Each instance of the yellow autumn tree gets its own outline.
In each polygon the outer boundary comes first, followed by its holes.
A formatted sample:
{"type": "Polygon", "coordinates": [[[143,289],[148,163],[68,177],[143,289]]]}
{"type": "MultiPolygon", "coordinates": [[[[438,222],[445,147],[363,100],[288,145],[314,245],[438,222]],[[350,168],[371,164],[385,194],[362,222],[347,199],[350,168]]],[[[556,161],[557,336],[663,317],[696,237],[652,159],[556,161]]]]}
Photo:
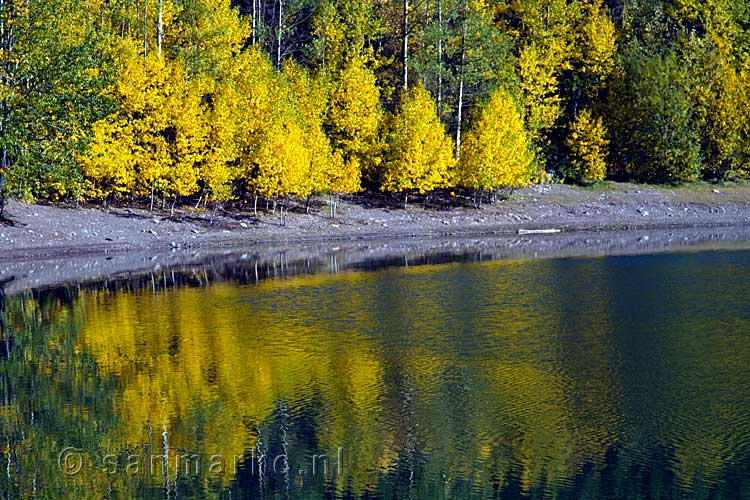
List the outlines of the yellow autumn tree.
{"type": "Polygon", "coordinates": [[[694,64],[701,68],[699,75],[691,84],[691,94],[697,103],[697,117],[698,129],[702,131],[704,176],[716,179],[746,177],[750,171],[750,127],[747,117],[750,112],[750,61],[737,61],[732,55],[731,43],[719,34],[714,32],[710,45],[695,50],[699,56],[694,64]]]}
{"type": "Polygon", "coordinates": [[[170,171],[172,167],[167,134],[159,133],[168,130],[169,114],[172,89],[167,67],[164,60],[155,56],[142,57],[135,41],[124,39],[116,45],[114,58],[119,67],[116,82],[108,91],[119,105],[119,110],[113,115],[102,120],[94,125],[96,132],[93,143],[86,156],[81,161],[84,173],[96,188],[90,194],[94,196],[105,196],[113,192],[126,190],[138,194],[150,193],[153,201],[154,194],[166,188],[170,171]],[[109,188],[101,189],[108,184],[109,188]]]}
{"type": "Polygon", "coordinates": [[[577,116],[575,120],[571,125],[569,134],[566,140],[566,146],[570,149],[571,163],[565,175],[580,183],[588,183],[605,179],[607,169],[606,158],[609,142],[606,137],[607,133],[601,117],[594,118],[589,110],[583,110],[577,116]]]}
{"type": "Polygon", "coordinates": [[[304,138],[305,132],[296,119],[280,110],[273,118],[261,140],[256,151],[252,157],[256,174],[253,179],[253,186],[262,197],[273,198],[289,196],[307,196],[304,187],[306,185],[305,178],[312,156],[306,147],[304,138]]]}
{"type": "Polygon", "coordinates": [[[92,143],[87,153],[79,158],[79,163],[86,178],[87,184],[87,193],[94,198],[106,200],[112,194],[127,194],[133,191],[135,184],[135,139],[132,128],[128,123],[115,117],[111,117],[107,119],[100,120],[93,125],[92,136],[92,143]]]}
{"type": "Polygon", "coordinates": [[[374,177],[380,156],[379,132],[383,121],[383,113],[380,102],[380,94],[373,71],[366,66],[363,58],[357,57],[352,59],[346,67],[337,77],[332,85],[329,109],[324,123],[335,153],[339,154],[341,171],[334,180],[331,191],[345,193],[360,191],[362,177],[374,177]]]}
{"type": "Polygon", "coordinates": [[[532,133],[536,135],[540,134],[542,130],[551,128],[555,124],[561,113],[561,99],[559,93],[559,78],[558,74],[560,70],[555,54],[562,51],[562,47],[556,47],[554,51],[547,47],[542,48],[535,45],[530,45],[522,50],[519,58],[520,74],[522,81],[521,86],[524,92],[527,114],[527,122],[532,133]]]}
{"type": "Polygon", "coordinates": [[[200,168],[200,176],[205,190],[204,197],[206,201],[225,200],[232,198],[232,181],[239,176],[237,162],[240,150],[239,146],[240,142],[236,140],[237,130],[237,101],[233,98],[232,83],[228,77],[215,83],[209,97],[209,102],[201,117],[203,121],[202,126],[206,131],[207,136],[204,153],[204,160],[200,168]]]}
{"type": "Polygon", "coordinates": [[[477,190],[494,190],[501,187],[524,186],[530,184],[534,175],[534,158],[528,135],[524,127],[523,120],[511,96],[502,88],[493,93],[489,101],[477,115],[464,143],[459,166],[459,183],[465,187],[477,190]]]}
{"type": "Polygon", "coordinates": [[[712,131],[716,142],[717,157],[715,169],[720,175],[739,176],[746,177],[750,172],[750,124],[747,119],[750,112],[750,72],[746,70],[739,71],[729,68],[722,76],[720,87],[721,91],[714,96],[715,102],[713,120],[715,124],[712,131]]]}
{"type": "Polygon", "coordinates": [[[539,139],[554,126],[561,114],[562,100],[559,87],[562,73],[570,69],[575,41],[575,28],[578,24],[581,16],[577,3],[564,0],[528,0],[521,2],[513,2],[512,7],[521,20],[523,28],[519,33],[519,74],[528,129],[535,139],[539,139]]]}
{"type": "Polygon", "coordinates": [[[157,55],[141,56],[133,41],[124,40],[119,55],[120,69],[117,82],[111,91],[121,107],[116,114],[95,125],[98,132],[87,159],[82,160],[85,174],[96,183],[108,178],[114,180],[114,190],[131,190],[136,194],[150,194],[153,203],[154,194],[176,197],[192,195],[199,190],[200,170],[208,135],[203,118],[202,98],[204,94],[201,80],[189,78],[187,71],[179,60],[169,61],[157,55]],[[101,152],[108,148],[106,155],[101,152]]]}
{"type": "Polygon", "coordinates": [[[219,141],[213,145],[214,155],[221,158],[227,170],[226,175],[236,179],[257,197],[260,193],[256,181],[258,174],[256,161],[262,143],[269,134],[268,130],[274,123],[275,96],[276,75],[268,56],[256,47],[252,47],[237,55],[230,66],[227,74],[218,86],[214,106],[216,117],[221,121],[214,122],[213,133],[219,141]]]}
{"type": "MultiPolygon", "coordinates": [[[[202,189],[201,195],[207,202],[230,199],[233,195],[232,183],[238,175],[237,161],[239,154],[239,120],[243,112],[241,100],[237,98],[235,86],[238,74],[247,70],[248,56],[241,51],[250,34],[250,27],[240,16],[236,8],[232,7],[230,0],[200,0],[193,5],[198,13],[190,30],[179,30],[180,36],[189,39],[178,42],[183,51],[181,55],[197,74],[193,77],[195,90],[200,90],[200,113],[195,124],[196,130],[202,130],[201,147],[201,157],[197,158],[198,182],[202,189]],[[201,40],[197,45],[190,40],[201,40]]],[[[189,104],[196,104],[193,93],[188,98],[189,104]]]]}
{"type": "Polygon", "coordinates": [[[355,185],[348,188],[342,182],[340,176],[342,176],[340,155],[334,155],[330,142],[323,128],[323,124],[328,102],[328,83],[323,76],[312,77],[310,73],[294,63],[286,63],[284,72],[288,80],[293,101],[289,104],[297,108],[304,133],[305,147],[309,150],[310,158],[307,170],[302,180],[303,184],[296,190],[298,195],[304,198],[316,193],[331,193],[342,187],[344,192],[349,192],[357,190],[359,186],[358,180],[345,180],[355,185]]]}
{"type": "Polygon", "coordinates": [[[118,68],[115,82],[108,91],[119,106],[118,112],[94,125],[93,144],[80,160],[92,196],[104,197],[112,193],[150,194],[152,202],[156,194],[174,197],[192,195],[200,191],[207,201],[229,198],[239,150],[236,144],[242,102],[227,90],[235,85],[237,72],[245,70],[247,58],[239,54],[247,37],[248,29],[228,0],[213,2],[199,0],[189,8],[201,15],[191,18],[183,16],[184,7],[167,0],[148,6],[147,16],[158,21],[157,32],[128,38],[125,32],[112,43],[113,58],[118,68]]]}
{"type": "Polygon", "coordinates": [[[615,66],[616,42],[616,30],[614,24],[604,9],[598,2],[594,2],[589,8],[579,34],[580,39],[577,49],[577,56],[582,66],[582,72],[592,77],[592,90],[597,90],[611,74],[615,66]]]}
{"type": "Polygon", "coordinates": [[[200,79],[189,79],[183,67],[177,62],[170,73],[172,90],[170,96],[172,101],[168,103],[168,120],[166,129],[158,130],[151,132],[167,138],[170,169],[168,173],[165,193],[171,195],[176,200],[178,196],[190,196],[199,190],[201,178],[201,165],[204,163],[208,140],[208,131],[203,115],[202,99],[204,94],[204,85],[200,79]]]}
{"type": "Polygon", "coordinates": [[[317,112],[309,96],[301,96],[296,93],[295,87],[286,75],[279,73],[272,73],[267,83],[271,105],[264,115],[250,117],[262,121],[253,141],[248,160],[251,175],[248,180],[255,192],[261,196],[273,199],[291,196],[305,198],[315,190],[317,182],[323,182],[328,153],[316,116],[317,112]]]}
{"type": "Polygon", "coordinates": [[[404,193],[406,206],[409,192],[425,193],[439,187],[447,186],[450,182],[455,161],[452,141],[447,137],[444,127],[438,118],[435,103],[429,94],[421,85],[417,85],[404,94],[396,114],[392,117],[387,138],[387,152],[382,173],[381,191],[404,193]]]}

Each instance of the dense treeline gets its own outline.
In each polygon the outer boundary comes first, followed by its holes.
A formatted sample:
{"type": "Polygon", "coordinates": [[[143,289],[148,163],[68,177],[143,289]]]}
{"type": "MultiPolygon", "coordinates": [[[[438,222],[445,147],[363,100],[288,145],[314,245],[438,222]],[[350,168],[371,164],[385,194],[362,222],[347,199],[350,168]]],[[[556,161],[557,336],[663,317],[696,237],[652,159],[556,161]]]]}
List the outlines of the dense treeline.
{"type": "Polygon", "coordinates": [[[408,194],[429,192],[439,187],[463,187],[480,191],[523,185],[553,176],[583,183],[605,178],[668,182],[742,177],[748,172],[750,155],[750,2],[670,0],[239,0],[235,5],[226,0],[0,0],[0,188],[23,198],[117,199],[137,196],[172,200],[189,197],[207,202],[246,197],[271,199],[374,190],[408,194]]]}

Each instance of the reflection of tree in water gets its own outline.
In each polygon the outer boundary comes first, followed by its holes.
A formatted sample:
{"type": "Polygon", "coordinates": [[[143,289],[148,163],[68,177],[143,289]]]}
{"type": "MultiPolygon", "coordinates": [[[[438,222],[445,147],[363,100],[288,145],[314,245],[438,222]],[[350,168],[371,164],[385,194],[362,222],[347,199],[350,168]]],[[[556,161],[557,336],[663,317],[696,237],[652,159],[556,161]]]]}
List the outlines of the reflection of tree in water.
{"type": "MultiPolygon", "coordinates": [[[[559,312],[576,306],[567,289],[576,286],[572,275],[564,288],[557,283],[561,275],[542,263],[493,267],[449,267],[377,274],[318,275],[244,288],[219,283],[210,269],[183,274],[164,271],[126,281],[21,294],[4,300],[3,340],[13,338],[12,355],[0,361],[5,401],[2,414],[3,459],[9,459],[13,473],[0,475],[0,489],[23,495],[42,483],[50,492],[74,490],[79,497],[97,497],[110,486],[127,496],[161,498],[165,494],[200,497],[232,491],[232,498],[334,497],[539,499],[544,498],[677,498],[688,494],[684,481],[675,480],[676,449],[661,443],[597,441],[618,416],[611,394],[600,385],[611,383],[600,347],[610,347],[606,331],[587,329],[587,325],[606,325],[608,307],[601,288],[576,316],[559,312]],[[94,456],[108,443],[122,452],[160,446],[163,428],[171,450],[245,456],[236,478],[182,477],[164,487],[164,480],[89,477],[74,485],[43,459],[64,444],[79,447],[94,456]],[[333,456],[341,445],[347,462],[342,475],[329,477],[300,474],[315,453],[333,456]],[[278,304],[294,304],[294,316],[279,322],[278,304]],[[549,276],[533,289],[519,289],[533,275],[549,276]],[[554,326],[563,324],[579,333],[571,343],[554,326]],[[457,281],[476,290],[463,296],[447,286],[457,281]],[[286,474],[273,471],[273,461],[279,458],[290,466],[286,474]],[[25,474],[30,463],[42,464],[33,477],[25,474]],[[518,314],[536,306],[536,316],[518,314]],[[458,317],[455,311],[485,312],[458,317]],[[585,321],[584,312],[602,321],[585,321]],[[434,303],[454,305],[441,311],[434,303]],[[151,423],[153,439],[144,438],[151,423]]],[[[714,498],[734,498],[747,489],[746,459],[735,459],[709,481],[692,487],[714,498]]],[[[242,266],[236,275],[254,284],[254,266],[242,266]]],[[[698,428],[689,428],[696,450],[702,441],[698,428]]]]}
{"type": "Polygon", "coordinates": [[[10,357],[13,340],[8,330],[7,323],[6,298],[4,289],[5,281],[0,281],[0,340],[2,341],[0,345],[0,359],[6,360],[10,357]]]}

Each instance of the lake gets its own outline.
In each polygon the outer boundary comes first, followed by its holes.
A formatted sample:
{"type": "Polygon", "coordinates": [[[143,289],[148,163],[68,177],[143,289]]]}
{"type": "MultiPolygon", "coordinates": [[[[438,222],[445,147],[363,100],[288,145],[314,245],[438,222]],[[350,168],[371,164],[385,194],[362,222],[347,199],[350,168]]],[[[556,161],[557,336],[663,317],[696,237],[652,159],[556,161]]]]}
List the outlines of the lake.
{"type": "Polygon", "coordinates": [[[2,298],[2,331],[0,346],[0,490],[6,498],[284,498],[719,499],[750,498],[750,251],[706,251],[613,257],[482,261],[469,255],[364,260],[345,266],[239,259],[216,266],[182,267],[17,292],[2,298]]]}

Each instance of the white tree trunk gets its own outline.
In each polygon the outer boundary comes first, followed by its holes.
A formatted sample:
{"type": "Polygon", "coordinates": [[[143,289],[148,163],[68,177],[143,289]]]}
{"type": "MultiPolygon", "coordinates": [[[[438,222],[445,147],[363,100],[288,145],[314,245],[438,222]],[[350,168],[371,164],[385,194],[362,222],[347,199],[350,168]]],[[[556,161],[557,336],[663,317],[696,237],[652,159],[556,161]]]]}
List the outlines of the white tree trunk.
{"type": "Polygon", "coordinates": [[[252,44],[255,45],[257,44],[257,23],[258,11],[257,0],[252,0],[252,44]]]}
{"type": "Polygon", "coordinates": [[[283,16],[283,0],[279,0],[278,15],[277,40],[277,51],[276,58],[277,68],[281,69],[282,49],[282,38],[283,16]]]}
{"type": "Polygon", "coordinates": [[[408,90],[408,67],[409,57],[408,48],[409,26],[409,20],[408,13],[409,5],[408,0],[404,0],[403,7],[403,45],[402,52],[403,74],[403,86],[404,90],[408,90]]]}
{"type": "Polygon", "coordinates": [[[143,35],[144,51],[144,59],[146,59],[148,52],[148,0],[144,0],[144,31],[143,35]]]}
{"type": "Polygon", "coordinates": [[[461,150],[462,117],[464,92],[465,67],[466,51],[467,16],[466,15],[466,0],[464,3],[464,16],[462,30],[461,55],[460,71],[459,94],[457,114],[456,145],[456,158],[460,160],[461,150]]]}
{"type": "Polygon", "coordinates": [[[437,4],[438,16],[438,53],[437,57],[438,67],[438,77],[437,100],[438,117],[442,116],[443,86],[443,30],[443,23],[442,0],[438,0],[437,4]]]}
{"type": "Polygon", "coordinates": [[[162,55],[162,46],[163,24],[163,0],[158,0],[158,13],[157,36],[157,54],[160,59],[162,55]]]}

